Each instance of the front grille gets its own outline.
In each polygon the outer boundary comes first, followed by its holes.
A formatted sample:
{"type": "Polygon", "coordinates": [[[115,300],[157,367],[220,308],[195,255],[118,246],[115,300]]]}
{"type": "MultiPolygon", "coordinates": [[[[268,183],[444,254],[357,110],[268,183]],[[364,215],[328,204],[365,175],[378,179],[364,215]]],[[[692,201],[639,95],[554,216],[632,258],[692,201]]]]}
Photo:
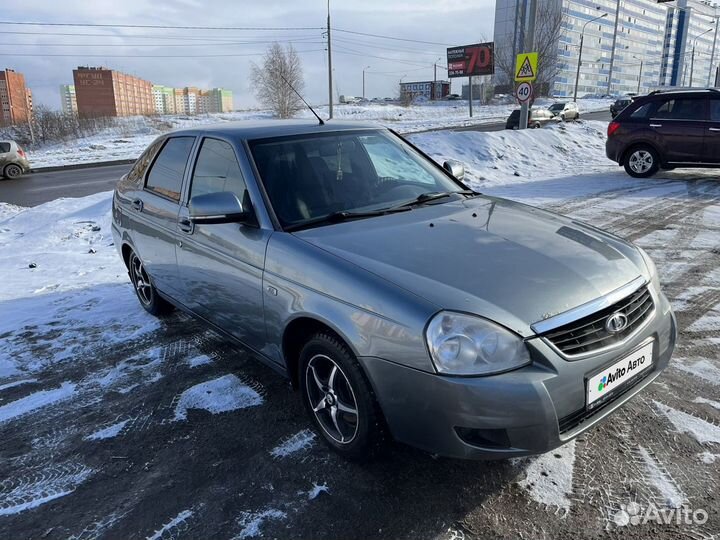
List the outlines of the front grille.
{"type": "Polygon", "coordinates": [[[602,310],[563,326],[543,335],[549,341],[564,354],[571,356],[587,353],[621,342],[636,331],[647,319],[653,313],[654,303],[648,288],[644,286],[633,294],[602,310]],[[617,333],[611,333],[606,330],[606,322],[609,316],[618,312],[623,313],[627,318],[627,326],[621,331],[617,333]]]}

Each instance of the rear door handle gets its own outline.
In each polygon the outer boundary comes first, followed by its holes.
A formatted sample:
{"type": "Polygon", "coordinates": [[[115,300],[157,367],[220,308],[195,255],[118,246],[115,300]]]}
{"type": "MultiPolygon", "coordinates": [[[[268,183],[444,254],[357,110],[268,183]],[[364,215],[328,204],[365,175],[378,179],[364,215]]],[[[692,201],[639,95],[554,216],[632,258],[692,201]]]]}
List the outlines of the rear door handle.
{"type": "Polygon", "coordinates": [[[649,127],[654,128],[658,128],[662,127],[662,124],[649,124],[649,127]]]}
{"type": "Polygon", "coordinates": [[[181,231],[182,231],[191,235],[194,230],[194,225],[192,221],[190,219],[186,218],[182,218],[178,220],[178,225],[181,231]]]}
{"type": "Polygon", "coordinates": [[[140,199],[137,199],[133,200],[131,204],[132,204],[133,208],[140,212],[142,212],[143,208],[143,201],[140,199]]]}
{"type": "Polygon", "coordinates": [[[720,128],[716,128],[712,127],[708,129],[710,130],[708,131],[716,132],[720,132],[720,128]]]}

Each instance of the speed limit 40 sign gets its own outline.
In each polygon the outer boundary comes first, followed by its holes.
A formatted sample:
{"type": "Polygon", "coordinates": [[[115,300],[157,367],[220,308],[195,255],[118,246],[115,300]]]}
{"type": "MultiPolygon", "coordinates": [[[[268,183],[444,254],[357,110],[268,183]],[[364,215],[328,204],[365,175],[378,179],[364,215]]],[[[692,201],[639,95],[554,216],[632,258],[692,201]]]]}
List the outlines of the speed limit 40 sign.
{"type": "Polygon", "coordinates": [[[533,89],[531,83],[527,82],[522,82],[517,86],[516,91],[516,96],[518,100],[521,104],[529,101],[532,97],[533,93],[533,89]]]}

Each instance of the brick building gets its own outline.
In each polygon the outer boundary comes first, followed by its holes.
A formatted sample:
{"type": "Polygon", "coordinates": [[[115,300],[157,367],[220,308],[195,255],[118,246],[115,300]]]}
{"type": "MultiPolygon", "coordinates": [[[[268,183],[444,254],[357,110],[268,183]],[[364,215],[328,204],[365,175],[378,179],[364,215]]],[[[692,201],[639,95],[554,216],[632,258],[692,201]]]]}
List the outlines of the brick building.
{"type": "Polygon", "coordinates": [[[26,86],[23,74],[16,72],[11,69],[6,69],[0,72],[0,125],[7,125],[28,122],[32,115],[32,95],[30,91],[26,86]]]}
{"type": "Polygon", "coordinates": [[[83,117],[124,116],[154,114],[155,108],[151,82],[116,71],[100,67],[78,67],[73,73],[78,114],[83,117]]]}

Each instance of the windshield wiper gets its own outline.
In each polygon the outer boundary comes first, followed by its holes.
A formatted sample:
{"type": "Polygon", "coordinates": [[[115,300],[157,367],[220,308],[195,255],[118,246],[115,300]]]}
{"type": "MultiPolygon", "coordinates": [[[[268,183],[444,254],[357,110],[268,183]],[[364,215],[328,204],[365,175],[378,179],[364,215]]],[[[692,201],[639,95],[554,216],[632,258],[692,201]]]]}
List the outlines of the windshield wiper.
{"type": "Polygon", "coordinates": [[[344,211],[337,211],[321,217],[308,220],[300,223],[294,224],[284,227],[285,231],[290,232],[325,224],[332,224],[357,219],[361,219],[385,215],[393,213],[402,212],[411,210],[411,206],[403,206],[399,207],[360,212],[344,211]]]}
{"type": "Polygon", "coordinates": [[[438,192],[432,192],[422,193],[412,200],[393,207],[391,207],[396,209],[401,208],[408,208],[424,204],[431,201],[448,197],[455,194],[470,196],[476,196],[481,194],[472,190],[460,190],[462,191],[438,192]]]}

